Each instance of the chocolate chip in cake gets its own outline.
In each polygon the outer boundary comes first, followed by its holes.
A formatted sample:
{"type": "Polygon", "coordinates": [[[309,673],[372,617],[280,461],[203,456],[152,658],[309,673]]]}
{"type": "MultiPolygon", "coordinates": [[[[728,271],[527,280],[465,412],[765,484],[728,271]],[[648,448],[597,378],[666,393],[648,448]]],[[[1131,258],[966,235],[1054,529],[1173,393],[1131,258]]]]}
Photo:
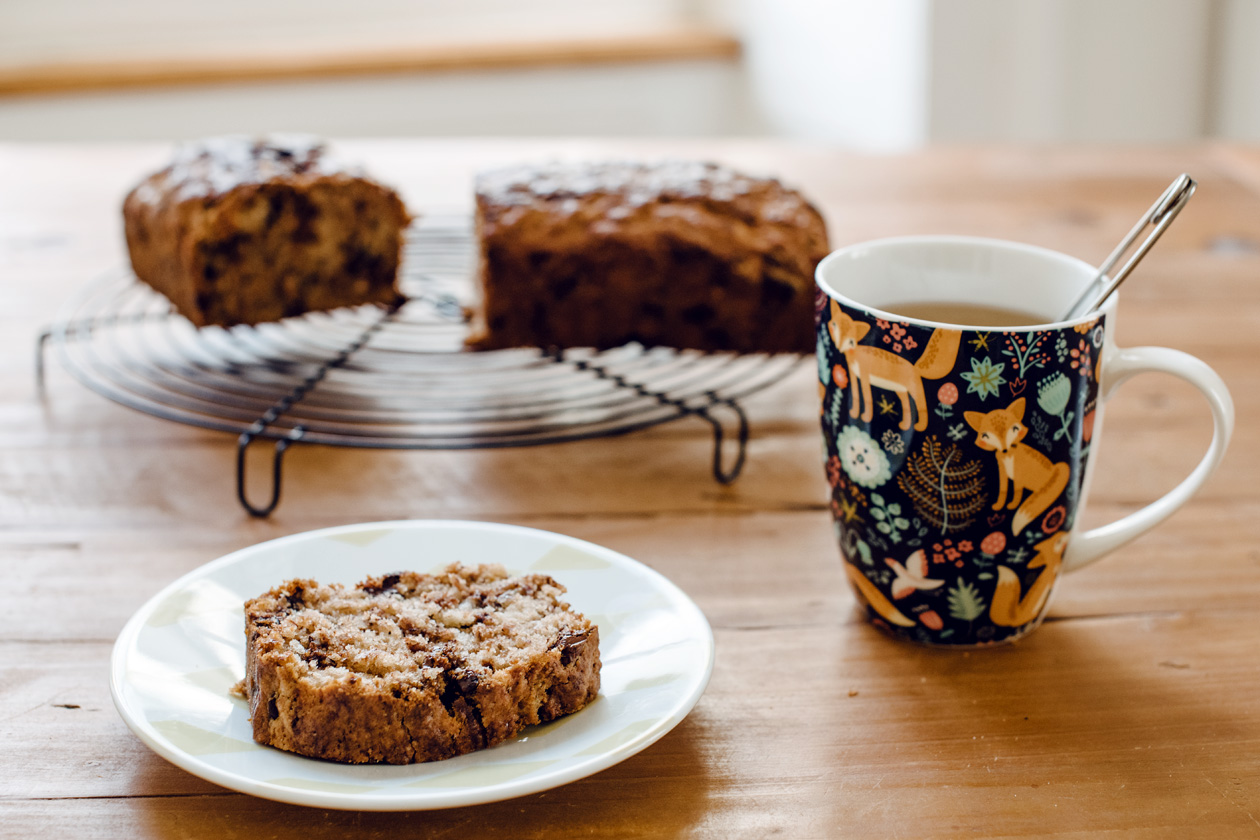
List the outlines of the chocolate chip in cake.
{"type": "Polygon", "coordinates": [[[686,323],[694,325],[700,325],[712,320],[715,314],[714,308],[709,303],[700,303],[688,307],[682,310],[681,315],[682,320],[686,323]]]}
{"type": "Polygon", "coordinates": [[[394,588],[401,580],[401,573],[391,573],[380,578],[378,582],[368,582],[363,587],[364,591],[373,594],[381,594],[384,590],[394,588]]]}
{"type": "Polygon", "coordinates": [[[795,287],[788,283],[770,276],[764,276],[761,286],[761,299],[763,303],[781,305],[789,303],[795,298],[797,293],[795,287]]]}

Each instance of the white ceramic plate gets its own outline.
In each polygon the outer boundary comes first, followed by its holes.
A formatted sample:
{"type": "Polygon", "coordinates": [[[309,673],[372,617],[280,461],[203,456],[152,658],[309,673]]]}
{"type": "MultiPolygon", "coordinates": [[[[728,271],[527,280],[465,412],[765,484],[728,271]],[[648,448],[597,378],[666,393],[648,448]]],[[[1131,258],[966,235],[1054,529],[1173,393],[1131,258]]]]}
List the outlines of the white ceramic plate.
{"type": "Polygon", "coordinates": [[[131,618],[116,641],[111,662],[111,691],[116,706],[129,727],[154,751],[188,772],[225,787],[264,798],[317,807],[364,810],[418,810],[486,803],[545,790],[608,768],[654,743],[687,716],[704,691],[712,670],[714,650],[712,631],[698,607],[666,578],[630,558],[594,544],[548,532],[500,524],[448,521],[403,521],[346,526],[294,535],[235,552],[205,565],[163,589],[131,618]],[[599,626],[603,667],[600,697],[580,712],[527,731],[512,742],[444,761],[404,766],[345,765],[305,758],[253,743],[246,704],[228,691],[244,675],[244,601],[294,576],[353,585],[368,576],[403,570],[433,571],[453,562],[500,562],[512,573],[547,572],[568,588],[567,600],[599,626]]]}

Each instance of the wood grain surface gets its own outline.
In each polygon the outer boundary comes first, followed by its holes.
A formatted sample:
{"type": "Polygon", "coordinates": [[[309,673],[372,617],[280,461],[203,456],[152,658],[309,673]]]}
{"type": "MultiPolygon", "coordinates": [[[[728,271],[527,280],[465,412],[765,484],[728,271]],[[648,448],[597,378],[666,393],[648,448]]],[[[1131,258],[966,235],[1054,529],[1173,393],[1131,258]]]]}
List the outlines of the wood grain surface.
{"type": "MultiPolygon", "coordinates": [[[[403,192],[411,206],[467,210],[472,172],[489,164],[560,157],[704,157],[779,176],[803,189],[826,214],[835,246],[891,234],[956,233],[1015,238],[1099,262],[1174,175],[1186,170],[1201,183],[1194,200],[1124,289],[1117,333],[1121,345],[1162,344],[1196,354],[1221,372],[1236,400],[1239,426],[1224,466],[1195,499],[1154,532],[1060,583],[1047,624],[1016,645],[971,652],[926,650],[890,640],[861,621],[840,566],[826,505],[812,364],[744,403],[753,429],[744,475],[725,488],[709,476],[710,428],[690,419],[622,437],[516,450],[374,452],[299,445],[288,457],[283,504],[269,520],[250,519],[234,498],[234,438],[151,418],[97,397],[51,359],[44,391],[34,387],[35,337],[80,286],[125,261],[119,209],[125,190],[169,155],[166,145],[0,145],[0,572],[0,837],[871,837],[1260,837],[1260,487],[1260,150],[1241,148],[944,148],[901,157],[864,157],[824,147],[757,141],[634,142],[538,141],[359,141],[342,146],[403,192]],[[148,750],[124,725],[109,697],[107,659],[127,617],[171,580],[227,552],[285,534],[342,523],[405,518],[496,520],[553,530],[609,546],[656,568],[684,589],[708,615],[719,645],[713,681],[692,714],[660,742],[613,768],[561,788],[496,804],[423,813],[356,813],[284,805],[228,791],[183,772],[148,750]]],[[[1196,464],[1212,432],[1206,409],[1188,385],[1152,374],[1127,383],[1111,403],[1087,524],[1099,524],[1133,510],[1176,484],[1196,464]]]]}

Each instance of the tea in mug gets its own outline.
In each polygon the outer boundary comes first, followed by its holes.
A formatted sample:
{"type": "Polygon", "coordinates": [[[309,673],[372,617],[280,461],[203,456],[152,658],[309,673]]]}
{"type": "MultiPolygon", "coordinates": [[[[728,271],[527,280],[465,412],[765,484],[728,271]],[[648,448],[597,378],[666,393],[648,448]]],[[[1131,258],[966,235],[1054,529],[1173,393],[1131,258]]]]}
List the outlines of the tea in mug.
{"type": "Polygon", "coordinates": [[[940,301],[936,302],[919,301],[906,303],[887,307],[888,311],[910,318],[964,326],[993,327],[1015,327],[1045,324],[1055,320],[1038,313],[1010,308],[977,303],[940,301]]]}

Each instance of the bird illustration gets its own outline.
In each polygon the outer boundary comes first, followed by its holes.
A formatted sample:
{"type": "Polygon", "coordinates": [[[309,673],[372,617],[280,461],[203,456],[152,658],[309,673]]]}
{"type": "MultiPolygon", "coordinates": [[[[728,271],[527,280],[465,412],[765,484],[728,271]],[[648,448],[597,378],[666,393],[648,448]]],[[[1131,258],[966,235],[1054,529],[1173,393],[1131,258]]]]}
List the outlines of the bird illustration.
{"type": "Polygon", "coordinates": [[[929,590],[938,588],[944,584],[944,580],[927,578],[928,562],[924,549],[918,549],[906,559],[905,565],[890,557],[885,557],[885,563],[894,571],[895,577],[891,585],[891,592],[894,599],[905,598],[917,590],[929,590]]]}

